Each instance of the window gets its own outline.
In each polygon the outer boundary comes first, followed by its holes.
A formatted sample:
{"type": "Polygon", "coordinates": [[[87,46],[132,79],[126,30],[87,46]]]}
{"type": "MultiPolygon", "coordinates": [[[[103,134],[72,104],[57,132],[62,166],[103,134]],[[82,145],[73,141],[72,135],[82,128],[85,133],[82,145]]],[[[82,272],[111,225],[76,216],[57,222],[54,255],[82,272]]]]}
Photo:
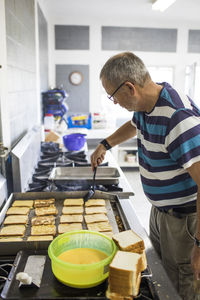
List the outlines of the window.
{"type": "Polygon", "coordinates": [[[147,67],[147,68],[150,74],[153,81],[156,82],[167,82],[171,85],[173,85],[173,74],[174,72],[173,67],[166,67],[152,66],[147,67]]]}
{"type": "Polygon", "coordinates": [[[195,63],[191,65],[186,67],[185,82],[185,93],[190,96],[195,103],[199,106],[200,106],[200,84],[199,86],[200,78],[200,66],[197,65],[197,63],[195,63]]]}

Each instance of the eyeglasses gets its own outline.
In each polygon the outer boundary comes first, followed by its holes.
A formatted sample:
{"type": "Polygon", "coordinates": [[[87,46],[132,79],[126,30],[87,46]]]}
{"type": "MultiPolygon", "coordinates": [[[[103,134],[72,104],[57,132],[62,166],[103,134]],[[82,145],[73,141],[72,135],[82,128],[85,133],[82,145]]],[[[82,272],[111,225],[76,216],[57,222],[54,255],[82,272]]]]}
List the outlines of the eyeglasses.
{"type": "Polygon", "coordinates": [[[113,93],[109,96],[110,95],[107,96],[109,100],[114,101],[114,98],[113,97],[120,88],[124,85],[126,81],[122,83],[121,83],[113,93]]]}

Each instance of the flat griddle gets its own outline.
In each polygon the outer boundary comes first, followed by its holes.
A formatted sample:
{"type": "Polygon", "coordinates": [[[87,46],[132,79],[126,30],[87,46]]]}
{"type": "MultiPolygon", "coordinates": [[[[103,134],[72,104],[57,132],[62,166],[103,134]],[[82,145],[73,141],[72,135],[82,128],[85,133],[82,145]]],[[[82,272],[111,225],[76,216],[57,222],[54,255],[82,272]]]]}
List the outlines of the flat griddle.
{"type": "MultiPolygon", "coordinates": [[[[82,198],[87,192],[31,192],[29,193],[15,193],[11,195],[8,201],[7,206],[4,210],[4,217],[1,216],[2,222],[2,227],[6,211],[12,204],[16,200],[28,200],[43,199],[56,198],[55,205],[58,211],[58,215],[56,217],[56,230],[60,221],[60,216],[62,213],[63,203],[65,198],[82,198]]],[[[114,233],[124,230],[130,229],[128,223],[119,203],[118,196],[98,191],[96,191],[92,199],[98,199],[100,198],[105,199],[106,203],[107,215],[110,223],[112,227],[114,233]]],[[[47,249],[51,241],[27,241],[27,237],[31,235],[31,218],[35,216],[33,208],[29,214],[29,221],[22,241],[12,242],[0,242],[0,255],[16,255],[19,250],[26,249],[30,249],[35,250],[40,249],[42,250],[47,249]]],[[[83,221],[82,225],[82,229],[87,229],[86,225],[83,221]]]]}

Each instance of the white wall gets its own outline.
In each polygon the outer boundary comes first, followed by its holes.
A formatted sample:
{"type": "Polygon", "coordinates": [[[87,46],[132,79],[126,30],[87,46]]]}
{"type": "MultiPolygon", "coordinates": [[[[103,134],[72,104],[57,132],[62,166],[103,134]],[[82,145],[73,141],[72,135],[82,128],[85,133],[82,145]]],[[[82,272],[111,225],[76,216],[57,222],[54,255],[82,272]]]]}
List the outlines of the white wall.
{"type": "Polygon", "coordinates": [[[109,18],[98,17],[100,18],[94,18],[90,15],[68,15],[66,11],[66,15],[58,18],[51,19],[49,23],[49,48],[50,52],[49,63],[49,75],[50,85],[55,86],[55,64],[90,64],[90,111],[100,111],[100,103],[101,85],[99,79],[99,75],[101,67],[109,57],[117,53],[114,51],[101,51],[101,26],[116,26],[139,27],[168,28],[178,28],[177,53],[140,52],[134,52],[149,66],[170,66],[174,67],[174,87],[184,91],[185,87],[185,67],[195,62],[200,63],[200,54],[195,54],[187,53],[188,31],[190,29],[200,29],[200,22],[189,22],[189,25],[185,22],[172,21],[168,22],[163,21],[145,20],[142,18],[139,19],[127,17],[116,18],[112,16],[109,18]],[[55,50],[54,39],[54,24],[69,25],[90,25],[90,50],[88,51],[55,50]]]}
{"type": "Polygon", "coordinates": [[[8,134],[10,131],[10,124],[8,116],[9,116],[9,105],[7,100],[6,102],[7,88],[7,58],[6,51],[7,53],[6,44],[6,35],[5,14],[5,5],[4,0],[0,0],[0,37],[1,35],[0,44],[0,66],[1,64],[0,73],[0,141],[4,143],[4,146],[9,147],[10,145],[10,135],[8,134]]]}

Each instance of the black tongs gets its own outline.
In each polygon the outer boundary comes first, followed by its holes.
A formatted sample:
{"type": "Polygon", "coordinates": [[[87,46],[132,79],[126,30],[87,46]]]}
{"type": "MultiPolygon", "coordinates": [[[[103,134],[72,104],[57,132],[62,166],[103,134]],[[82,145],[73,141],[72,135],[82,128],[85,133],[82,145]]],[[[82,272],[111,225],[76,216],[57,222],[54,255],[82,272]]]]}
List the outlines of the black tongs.
{"type": "Polygon", "coordinates": [[[95,179],[96,175],[97,167],[94,167],[93,179],[92,184],[89,189],[88,193],[83,197],[84,202],[88,201],[94,194],[95,192],[95,179]]]}

